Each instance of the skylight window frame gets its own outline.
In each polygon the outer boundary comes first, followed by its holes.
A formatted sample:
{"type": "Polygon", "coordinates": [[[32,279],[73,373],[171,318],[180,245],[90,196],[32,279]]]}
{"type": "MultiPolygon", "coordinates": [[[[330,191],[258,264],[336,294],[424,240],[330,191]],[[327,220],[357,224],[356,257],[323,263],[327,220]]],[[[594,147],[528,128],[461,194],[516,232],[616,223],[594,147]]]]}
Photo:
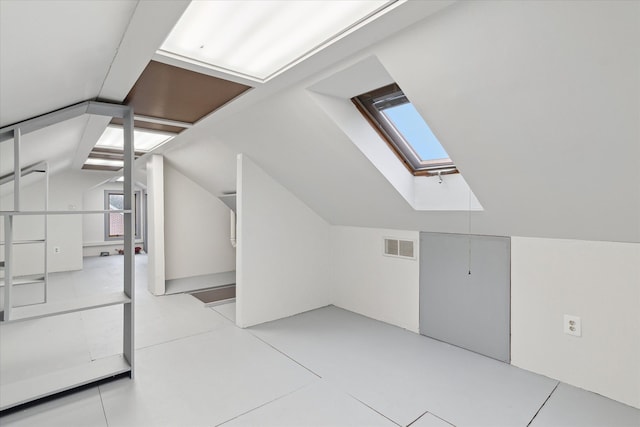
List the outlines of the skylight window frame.
{"type": "Polygon", "coordinates": [[[425,176],[460,173],[451,159],[422,160],[415,150],[393,123],[383,112],[385,108],[411,103],[398,84],[394,83],[354,97],[350,99],[359,111],[382,138],[397,157],[414,176],[425,176]],[[377,105],[383,103],[384,107],[377,105]]]}
{"type": "MultiPolygon", "coordinates": [[[[107,130],[112,129],[121,131],[122,126],[118,124],[109,124],[90,152],[82,166],[82,170],[119,171],[123,166],[124,153],[122,148],[118,145],[104,145],[100,143],[107,130]],[[113,162],[119,162],[115,165],[113,162]]],[[[165,139],[148,149],[138,149],[134,151],[134,159],[137,159],[148,153],[152,152],[172,140],[178,133],[135,127],[134,130],[134,135],[146,134],[156,134],[165,137],[165,139]]]]}
{"type": "MultiPolygon", "coordinates": [[[[143,149],[138,147],[135,148],[136,153],[148,153],[157,149],[172,140],[178,133],[154,129],[150,129],[138,127],[134,127],[134,134],[138,134],[138,139],[143,139],[145,134],[153,134],[165,138],[151,147],[143,149]]],[[[122,126],[118,124],[109,124],[99,139],[94,146],[96,149],[111,150],[122,152],[122,146],[118,145],[106,145],[100,144],[105,134],[108,130],[114,130],[121,133],[122,126]]],[[[123,142],[122,140],[118,140],[118,142],[123,142]]],[[[118,137],[119,133],[117,133],[118,137]]]]}

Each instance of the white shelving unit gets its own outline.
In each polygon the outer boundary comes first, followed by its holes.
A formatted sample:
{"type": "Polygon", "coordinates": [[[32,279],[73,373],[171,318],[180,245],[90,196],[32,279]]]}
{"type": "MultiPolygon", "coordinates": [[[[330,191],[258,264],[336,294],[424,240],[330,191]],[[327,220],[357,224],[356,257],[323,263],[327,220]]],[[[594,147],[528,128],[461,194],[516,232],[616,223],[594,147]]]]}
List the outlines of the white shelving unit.
{"type": "MultiPolygon", "coordinates": [[[[13,240],[13,246],[22,245],[40,245],[43,252],[43,271],[39,274],[31,274],[23,276],[13,275],[12,282],[13,286],[38,284],[42,284],[43,297],[41,301],[32,302],[25,305],[43,304],[47,302],[48,294],[48,243],[47,236],[48,224],[47,217],[43,215],[43,236],[41,239],[13,240]]],[[[47,161],[45,161],[23,168],[15,168],[20,170],[20,178],[36,173],[44,174],[43,203],[44,211],[48,210],[49,174],[47,161]]],[[[16,180],[16,171],[0,178],[0,185],[6,185],[16,180]]],[[[0,280],[0,287],[4,287],[5,283],[4,274],[0,280]]],[[[0,240],[0,247],[4,247],[7,243],[0,240]]],[[[0,269],[4,270],[4,262],[0,269]]]]}
{"type": "MultiPolygon", "coordinates": [[[[10,175],[13,182],[13,211],[0,211],[4,226],[4,260],[0,266],[4,271],[4,279],[0,284],[3,288],[4,300],[1,323],[9,327],[8,323],[28,321],[115,305],[123,305],[123,339],[122,354],[92,361],[78,366],[13,383],[0,385],[0,412],[41,398],[123,374],[128,374],[133,379],[134,367],[134,224],[133,211],[134,198],[132,174],[134,157],[133,128],[133,110],[127,106],[91,101],[90,100],[0,129],[0,143],[13,140],[13,158],[14,172],[10,175]],[[29,168],[21,168],[20,147],[22,135],[86,114],[123,118],[124,140],[124,209],[120,211],[107,210],[78,211],[48,210],[48,194],[45,198],[45,208],[41,210],[22,210],[20,202],[21,179],[29,168]],[[47,217],[54,215],[79,215],[124,213],[124,277],[122,291],[79,298],[53,303],[46,300],[47,266],[46,254],[48,243],[46,228],[47,217]],[[20,277],[14,275],[14,245],[43,244],[45,252],[45,274],[20,277]],[[14,219],[21,216],[37,215],[45,217],[45,234],[43,239],[27,240],[14,240],[14,219]],[[13,287],[29,283],[45,283],[45,303],[18,307],[13,305],[13,287]]],[[[4,341],[0,345],[21,345],[4,341]]],[[[46,189],[48,193],[48,171],[46,177],[46,189]]]]}

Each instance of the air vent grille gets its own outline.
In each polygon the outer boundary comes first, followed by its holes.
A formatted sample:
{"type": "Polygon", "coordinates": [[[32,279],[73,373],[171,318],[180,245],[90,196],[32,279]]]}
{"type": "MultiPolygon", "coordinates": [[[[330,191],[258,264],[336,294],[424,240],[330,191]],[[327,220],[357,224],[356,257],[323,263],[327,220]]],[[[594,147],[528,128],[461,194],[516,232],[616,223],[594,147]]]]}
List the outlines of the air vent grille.
{"type": "Polygon", "coordinates": [[[398,238],[394,238],[384,237],[384,255],[389,256],[410,259],[415,259],[415,252],[414,248],[415,242],[412,240],[403,240],[398,238]]]}

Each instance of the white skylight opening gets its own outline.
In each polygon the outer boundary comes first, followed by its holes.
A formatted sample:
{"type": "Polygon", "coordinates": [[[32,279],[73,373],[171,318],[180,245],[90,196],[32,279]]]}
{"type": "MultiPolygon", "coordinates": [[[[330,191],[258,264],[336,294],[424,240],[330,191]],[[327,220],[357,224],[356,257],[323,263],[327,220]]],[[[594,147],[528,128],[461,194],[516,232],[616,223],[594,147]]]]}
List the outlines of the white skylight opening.
{"type": "Polygon", "coordinates": [[[400,0],[308,0],[302,1],[280,0],[217,0],[213,1],[192,1],[158,52],[170,56],[193,61],[210,68],[231,73],[260,82],[267,80],[391,9],[390,6],[400,0]]]}
{"type": "MultiPolygon", "coordinates": [[[[109,125],[105,130],[96,144],[89,154],[82,168],[87,169],[110,171],[116,171],[121,169],[124,164],[124,155],[123,151],[124,145],[124,134],[121,126],[109,125]]],[[[173,138],[175,134],[143,129],[134,129],[134,158],[136,159],[144,154],[153,150],[164,144],[173,138]]]]}
{"type": "Polygon", "coordinates": [[[396,83],[360,95],[351,99],[356,106],[365,116],[387,143],[392,150],[413,175],[428,175],[459,172],[447,153],[427,123],[396,83]]]}
{"type": "Polygon", "coordinates": [[[98,166],[114,168],[121,169],[124,165],[123,160],[106,159],[98,158],[89,158],[85,161],[85,165],[98,166]]]}
{"type": "MultiPolygon", "coordinates": [[[[172,139],[176,135],[162,132],[134,129],[134,139],[135,151],[140,152],[149,152],[172,139]]],[[[108,126],[96,144],[96,147],[115,149],[122,150],[124,145],[123,134],[122,128],[117,126],[108,126]]]]}

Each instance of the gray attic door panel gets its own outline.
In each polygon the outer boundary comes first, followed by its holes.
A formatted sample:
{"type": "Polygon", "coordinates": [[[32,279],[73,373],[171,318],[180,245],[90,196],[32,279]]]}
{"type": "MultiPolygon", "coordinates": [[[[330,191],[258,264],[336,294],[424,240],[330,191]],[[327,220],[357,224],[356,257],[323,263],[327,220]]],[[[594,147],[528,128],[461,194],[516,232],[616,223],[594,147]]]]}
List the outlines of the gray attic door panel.
{"type": "Polygon", "coordinates": [[[509,363],[510,359],[510,239],[506,237],[459,235],[455,234],[421,233],[420,245],[420,333],[427,336],[509,363]]]}

